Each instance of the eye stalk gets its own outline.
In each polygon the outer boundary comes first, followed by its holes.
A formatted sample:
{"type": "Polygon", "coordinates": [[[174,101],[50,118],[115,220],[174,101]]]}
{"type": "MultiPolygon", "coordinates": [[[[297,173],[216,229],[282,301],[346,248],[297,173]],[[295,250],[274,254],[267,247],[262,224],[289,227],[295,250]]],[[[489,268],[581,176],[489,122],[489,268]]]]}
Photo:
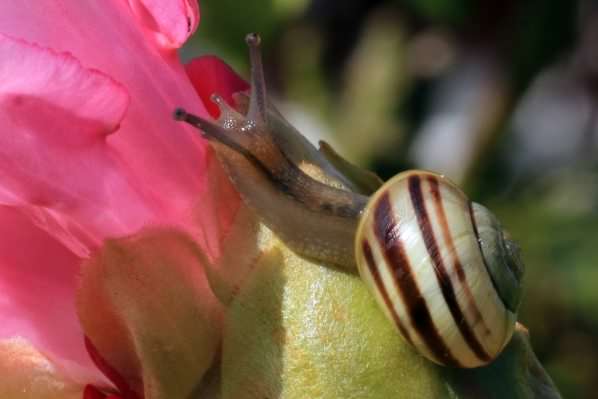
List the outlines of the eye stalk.
{"type": "MultiPolygon", "coordinates": [[[[175,120],[183,121],[197,128],[201,133],[203,137],[209,140],[215,140],[233,149],[242,154],[246,154],[246,151],[240,144],[235,141],[235,136],[226,129],[212,122],[193,114],[187,112],[182,108],[176,108],[173,114],[175,120]]],[[[224,102],[217,101],[216,103],[221,106],[224,102]]],[[[212,98],[216,97],[214,94],[212,98]]]]}
{"type": "Polygon", "coordinates": [[[261,43],[261,37],[256,33],[250,33],[246,36],[245,40],[249,48],[250,61],[251,67],[251,85],[252,91],[247,118],[259,124],[266,124],[266,87],[263,69],[261,53],[260,47],[261,43]]]}

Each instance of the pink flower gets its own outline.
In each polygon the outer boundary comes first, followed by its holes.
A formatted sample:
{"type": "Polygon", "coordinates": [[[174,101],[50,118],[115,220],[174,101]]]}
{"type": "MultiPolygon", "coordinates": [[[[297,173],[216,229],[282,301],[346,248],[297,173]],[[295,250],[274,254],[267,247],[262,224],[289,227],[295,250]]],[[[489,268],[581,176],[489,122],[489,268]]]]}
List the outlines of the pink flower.
{"type": "Polygon", "coordinates": [[[23,0],[0,2],[0,219],[0,397],[21,398],[67,397],[104,398],[110,390],[124,398],[175,396],[198,381],[168,381],[158,363],[170,361],[151,352],[166,334],[179,334],[171,355],[204,345],[206,352],[182,360],[181,368],[191,364],[205,371],[218,345],[218,307],[207,284],[195,246],[212,258],[219,256],[221,242],[239,202],[207,144],[191,128],[172,120],[172,110],[179,105],[197,114],[207,116],[207,96],[216,91],[230,100],[231,93],[248,88],[246,83],[215,57],[202,57],[185,68],[179,62],[176,51],[195,30],[200,18],[195,0],[112,0],[100,1],[23,0]],[[193,315],[186,328],[203,328],[207,332],[189,337],[177,318],[193,315]],[[76,294],[79,273],[83,275],[80,293],[76,294]]]}

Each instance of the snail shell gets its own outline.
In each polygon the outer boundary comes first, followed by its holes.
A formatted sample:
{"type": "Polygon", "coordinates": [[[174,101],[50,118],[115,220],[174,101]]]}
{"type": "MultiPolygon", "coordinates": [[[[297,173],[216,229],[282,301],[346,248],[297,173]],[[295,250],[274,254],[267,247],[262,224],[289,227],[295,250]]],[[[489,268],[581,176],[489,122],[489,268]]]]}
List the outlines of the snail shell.
{"type": "Polygon", "coordinates": [[[356,256],[359,272],[385,313],[408,343],[429,359],[439,364],[461,367],[477,367],[488,363],[496,357],[511,338],[516,320],[516,312],[520,297],[520,281],[522,270],[516,247],[506,240],[494,216],[482,206],[471,203],[459,188],[442,176],[430,172],[408,171],[396,176],[381,187],[371,199],[359,224],[356,236],[356,256]]]}
{"type": "Polygon", "coordinates": [[[507,238],[496,218],[485,208],[469,201],[459,188],[440,175],[421,171],[405,171],[384,184],[373,174],[348,163],[324,143],[317,151],[268,103],[259,50],[260,37],[252,33],[246,37],[251,59],[251,96],[237,95],[237,111],[216,94],[212,98],[222,112],[217,124],[178,108],[174,117],[197,127],[212,144],[231,180],[245,202],[286,245],[300,255],[353,272],[357,269],[383,310],[405,339],[424,356],[437,363],[459,367],[475,367],[489,363],[498,355],[512,335],[520,298],[523,267],[519,259],[517,246],[507,238]]]}

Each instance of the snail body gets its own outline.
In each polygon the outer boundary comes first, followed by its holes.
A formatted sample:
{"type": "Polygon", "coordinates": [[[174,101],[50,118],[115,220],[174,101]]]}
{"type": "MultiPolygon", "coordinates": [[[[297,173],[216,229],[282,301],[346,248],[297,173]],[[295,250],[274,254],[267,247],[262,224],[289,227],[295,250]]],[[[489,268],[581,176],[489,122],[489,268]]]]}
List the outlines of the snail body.
{"type": "Polygon", "coordinates": [[[355,167],[340,157],[324,142],[317,151],[267,102],[257,34],[249,34],[246,39],[249,46],[252,67],[250,100],[240,93],[236,97],[237,106],[245,115],[232,108],[217,95],[212,96],[221,112],[218,124],[178,109],[174,117],[196,126],[212,144],[231,180],[244,201],[286,245],[300,255],[353,272],[357,270],[384,312],[400,333],[419,353],[438,364],[459,367],[477,367],[491,362],[508,342],[514,329],[521,292],[522,267],[516,245],[507,238],[496,218],[485,207],[471,202],[459,188],[441,175],[422,171],[405,171],[384,184],[373,174],[355,167]]]}

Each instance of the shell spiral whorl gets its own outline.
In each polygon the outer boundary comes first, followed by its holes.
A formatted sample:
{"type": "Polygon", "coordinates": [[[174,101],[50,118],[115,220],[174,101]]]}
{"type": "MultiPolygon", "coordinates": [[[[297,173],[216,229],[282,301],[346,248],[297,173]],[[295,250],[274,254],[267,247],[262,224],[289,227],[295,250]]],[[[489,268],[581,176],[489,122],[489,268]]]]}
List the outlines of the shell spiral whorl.
{"type": "Polygon", "coordinates": [[[522,267],[510,241],[506,240],[495,218],[485,208],[471,203],[459,188],[442,176],[430,172],[408,171],[396,176],[381,187],[370,200],[358,227],[355,246],[358,269],[362,277],[387,315],[394,323],[403,337],[422,354],[436,363],[458,367],[476,367],[490,363],[501,351],[513,333],[520,294],[522,267]]]}

